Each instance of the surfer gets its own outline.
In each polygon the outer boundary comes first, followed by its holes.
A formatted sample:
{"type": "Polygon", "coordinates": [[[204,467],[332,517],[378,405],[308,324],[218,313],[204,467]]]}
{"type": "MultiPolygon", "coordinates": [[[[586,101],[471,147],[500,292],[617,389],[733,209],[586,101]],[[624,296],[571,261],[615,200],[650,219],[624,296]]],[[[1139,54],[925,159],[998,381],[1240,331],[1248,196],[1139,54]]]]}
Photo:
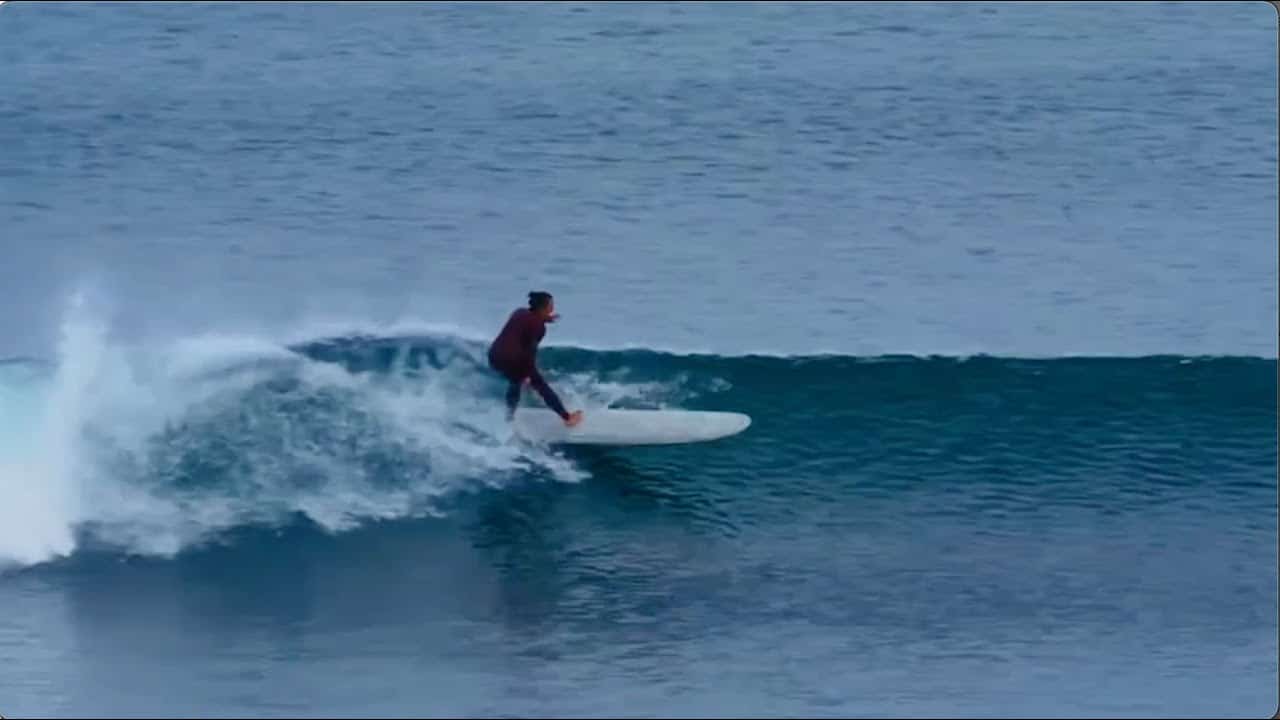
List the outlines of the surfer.
{"type": "Polygon", "coordinates": [[[554,299],[548,292],[529,292],[529,307],[515,310],[489,348],[488,355],[490,366],[510,382],[506,395],[509,420],[513,417],[520,398],[522,386],[528,383],[540,394],[548,406],[562,418],[568,427],[574,427],[582,421],[582,411],[568,412],[556,394],[544,380],[536,365],[537,349],[546,332],[546,324],[553,322],[559,317],[554,311],[554,299]]]}

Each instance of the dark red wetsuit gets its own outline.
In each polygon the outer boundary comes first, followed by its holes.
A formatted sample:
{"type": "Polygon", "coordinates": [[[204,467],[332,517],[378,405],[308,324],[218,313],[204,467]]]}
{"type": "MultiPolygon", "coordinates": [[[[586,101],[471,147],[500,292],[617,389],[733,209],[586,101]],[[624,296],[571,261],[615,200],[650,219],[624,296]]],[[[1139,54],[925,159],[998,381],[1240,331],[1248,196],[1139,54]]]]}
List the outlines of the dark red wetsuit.
{"type": "Polygon", "coordinates": [[[488,355],[490,366],[504,376],[510,383],[506,396],[509,411],[513,413],[518,402],[522,383],[527,377],[534,389],[538,391],[548,406],[565,420],[569,414],[555,393],[547,384],[537,369],[536,362],[537,349],[546,332],[545,322],[529,309],[521,308],[513,312],[506,324],[489,348],[488,355]]]}

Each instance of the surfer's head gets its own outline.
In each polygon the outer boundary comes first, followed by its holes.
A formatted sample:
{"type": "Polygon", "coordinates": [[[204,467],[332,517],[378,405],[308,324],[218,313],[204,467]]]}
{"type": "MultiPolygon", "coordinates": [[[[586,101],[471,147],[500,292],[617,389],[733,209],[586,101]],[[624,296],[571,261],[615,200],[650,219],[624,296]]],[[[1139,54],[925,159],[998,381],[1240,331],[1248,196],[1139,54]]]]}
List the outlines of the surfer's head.
{"type": "Polygon", "coordinates": [[[530,310],[544,319],[551,319],[554,315],[554,301],[553,296],[549,293],[541,291],[535,291],[528,294],[530,310]]]}

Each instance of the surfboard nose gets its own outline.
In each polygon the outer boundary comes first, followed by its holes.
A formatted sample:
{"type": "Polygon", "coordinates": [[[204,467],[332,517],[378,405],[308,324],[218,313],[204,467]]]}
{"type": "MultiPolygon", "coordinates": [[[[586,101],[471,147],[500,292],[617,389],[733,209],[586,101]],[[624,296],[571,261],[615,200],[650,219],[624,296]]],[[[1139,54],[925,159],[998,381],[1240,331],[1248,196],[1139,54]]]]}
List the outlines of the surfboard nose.
{"type": "Polygon", "coordinates": [[[728,434],[736,434],[744,431],[750,427],[752,423],[752,418],[746,414],[738,413],[732,413],[737,423],[733,430],[728,434]]]}

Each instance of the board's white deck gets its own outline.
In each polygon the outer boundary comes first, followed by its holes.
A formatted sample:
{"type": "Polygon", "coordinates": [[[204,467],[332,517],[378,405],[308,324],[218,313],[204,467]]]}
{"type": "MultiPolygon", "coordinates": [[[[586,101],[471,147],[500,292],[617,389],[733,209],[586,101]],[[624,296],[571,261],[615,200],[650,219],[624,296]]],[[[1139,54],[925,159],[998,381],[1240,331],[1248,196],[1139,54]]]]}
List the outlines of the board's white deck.
{"type": "Polygon", "coordinates": [[[668,410],[636,410],[602,409],[585,411],[583,421],[575,428],[567,428],[559,417],[548,409],[518,409],[514,421],[516,433],[530,441],[559,444],[622,445],[653,445],[676,444],[710,441],[740,433],[751,424],[750,417],[741,413],[668,410]]]}

